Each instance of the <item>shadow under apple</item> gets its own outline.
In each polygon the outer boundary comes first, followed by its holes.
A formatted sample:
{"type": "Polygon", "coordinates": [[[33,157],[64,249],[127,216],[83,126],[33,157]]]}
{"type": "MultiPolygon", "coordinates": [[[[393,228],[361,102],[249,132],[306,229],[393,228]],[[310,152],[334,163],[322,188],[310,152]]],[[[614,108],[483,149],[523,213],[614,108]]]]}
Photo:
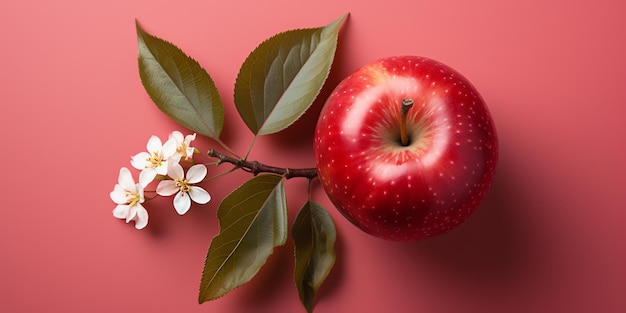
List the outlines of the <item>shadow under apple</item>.
{"type": "Polygon", "coordinates": [[[524,232],[532,231],[532,225],[528,225],[523,215],[526,207],[520,190],[515,182],[514,171],[506,161],[501,159],[494,182],[483,203],[462,225],[448,233],[429,239],[407,245],[403,244],[393,245],[390,252],[401,258],[418,258],[443,270],[454,275],[455,279],[464,279],[470,282],[483,282],[488,280],[498,285],[514,281],[525,272],[525,267],[532,257],[532,246],[524,232]]]}

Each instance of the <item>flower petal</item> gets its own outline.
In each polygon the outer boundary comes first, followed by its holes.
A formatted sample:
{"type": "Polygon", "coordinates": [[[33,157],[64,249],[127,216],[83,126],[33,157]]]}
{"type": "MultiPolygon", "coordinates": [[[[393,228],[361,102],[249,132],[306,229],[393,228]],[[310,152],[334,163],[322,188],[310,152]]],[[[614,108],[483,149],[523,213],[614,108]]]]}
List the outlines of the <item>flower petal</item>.
{"type": "Polygon", "coordinates": [[[195,151],[193,147],[187,147],[185,153],[185,160],[189,160],[193,158],[193,155],[195,151]]]}
{"type": "Polygon", "coordinates": [[[182,154],[178,153],[173,154],[170,158],[167,159],[168,164],[172,164],[179,163],[182,157],[182,154]]]}
{"type": "Polygon", "coordinates": [[[152,168],[147,168],[143,170],[142,171],[139,176],[139,183],[144,187],[154,180],[157,174],[156,170],[152,168]]]}
{"type": "Polygon", "coordinates": [[[190,159],[192,158],[195,151],[195,148],[191,146],[191,142],[196,139],[196,133],[195,133],[191,135],[188,135],[185,137],[183,145],[185,148],[186,159],[190,159]]]}
{"type": "Polygon", "coordinates": [[[166,160],[160,162],[160,166],[159,164],[155,169],[156,173],[160,175],[166,175],[168,171],[169,164],[170,163],[166,160]]]}
{"type": "Polygon", "coordinates": [[[195,186],[191,186],[189,193],[190,198],[195,202],[200,204],[204,204],[208,203],[211,199],[211,197],[209,193],[203,189],[199,187],[195,186]]]}
{"type": "Polygon", "coordinates": [[[139,205],[129,205],[128,207],[128,211],[126,217],[126,223],[128,223],[132,220],[135,220],[137,213],[137,206],[139,205]]]}
{"type": "Polygon", "coordinates": [[[146,147],[147,147],[147,149],[150,154],[154,154],[154,152],[161,152],[162,147],[162,143],[159,137],[152,135],[149,140],[146,147]]]}
{"type": "Polygon", "coordinates": [[[148,222],[148,213],[146,209],[141,205],[136,205],[137,208],[135,222],[135,228],[138,229],[142,229],[147,226],[148,222]]]}
{"type": "Polygon", "coordinates": [[[174,207],[180,216],[186,213],[189,209],[191,205],[191,201],[189,197],[186,193],[180,192],[179,191],[174,198],[174,207]]]}
{"type": "Polygon", "coordinates": [[[121,185],[117,184],[116,184],[113,191],[110,193],[110,197],[114,203],[119,204],[127,204],[127,200],[126,191],[121,185]]]}
{"type": "Polygon", "coordinates": [[[175,140],[172,139],[168,139],[162,147],[161,152],[162,150],[162,155],[164,159],[168,159],[169,158],[175,154],[177,150],[177,144],[175,140]]]}
{"type": "Polygon", "coordinates": [[[184,139],[183,134],[179,131],[173,131],[169,136],[168,138],[171,140],[173,140],[178,144],[182,143],[184,139]]]}
{"type": "Polygon", "coordinates": [[[120,204],[115,207],[112,212],[114,217],[118,218],[119,219],[126,219],[127,215],[128,215],[129,205],[124,205],[120,204]]]}
{"type": "Polygon", "coordinates": [[[135,183],[131,173],[129,169],[123,166],[120,170],[118,178],[118,183],[124,190],[133,191],[134,189],[135,183]]]}
{"type": "Polygon", "coordinates": [[[135,186],[135,191],[137,195],[139,195],[140,198],[139,203],[143,203],[145,201],[144,194],[144,186],[143,186],[139,183],[138,182],[135,186]]]}
{"type": "Polygon", "coordinates": [[[180,164],[176,163],[170,163],[168,168],[167,169],[167,174],[170,178],[175,179],[183,179],[184,177],[184,172],[183,168],[180,164]]]}
{"type": "Polygon", "coordinates": [[[131,164],[135,169],[142,170],[147,167],[152,165],[151,164],[148,160],[151,156],[149,153],[145,152],[141,152],[131,157],[131,164]]]}
{"type": "Polygon", "coordinates": [[[163,196],[170,196],[174,194],[178,191],[180,190],[180,189],[173,180],[161,180],[157,186],[156,191],[157,194],[163,196]]]}
{"type": "Polygon", "coordinates": [[[205,177],[207,173],[207,169],[205,165],[201,164],[197,164],[192,166],[188,169],[187,176],[188,182],[192,184],[198,183],[202,181],[205,177]]]}
{"type": "Polygon", "coordinates": [[[190,145],[191,141],[195,140],[196,138],[196,133],[193,134],[185,136],[184,143],[188,146],[190,145]]]}

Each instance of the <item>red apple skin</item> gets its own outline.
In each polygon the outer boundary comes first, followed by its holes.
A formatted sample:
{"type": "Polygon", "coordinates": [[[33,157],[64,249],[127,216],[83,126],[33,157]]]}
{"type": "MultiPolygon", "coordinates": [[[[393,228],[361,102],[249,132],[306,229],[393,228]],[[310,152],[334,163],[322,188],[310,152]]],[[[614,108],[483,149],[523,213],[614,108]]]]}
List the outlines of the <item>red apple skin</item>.
{"type": "Polygon", "coordinates": [[[494,122],[481,96],[468,80],[451,68],[435,60],[414,56],[400,56],[380,59],[364,66],[343,80],[328,98],[320,114],[314,137],[314,146],[316,165],[321,183],[331,201],[344,216],[363,231],[380,238],[395,241],[414,241],[428,238],[447,232],[465,221],[483,200],[493,180],[498,158],[498,142],[494,122]],[[408,146],[400,145],[400,132],[401,104],[403,99],[413,99],[414,105],[407,113],[407,131],[411,140],[408,146]]]}

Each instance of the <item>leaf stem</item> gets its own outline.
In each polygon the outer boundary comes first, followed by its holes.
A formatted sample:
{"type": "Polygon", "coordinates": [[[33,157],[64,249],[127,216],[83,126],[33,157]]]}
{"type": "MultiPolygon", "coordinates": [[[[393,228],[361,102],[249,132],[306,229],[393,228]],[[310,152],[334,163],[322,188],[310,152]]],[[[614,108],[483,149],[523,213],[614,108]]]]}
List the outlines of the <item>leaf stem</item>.
{"type": "Polygon", "coordinates": [[[307,182],[307,187],[308,201],[311,202],[312,200],[312,180],[310,177],[307,182]]]}
{"type": "Polygon", "coordinates": [[[283,176],[287,179],[298,177],[308,178],[310,180],[317,177],[317,168],[285,168],[267,165],[256,161],[248,161],[244,159],[238,159],[231,157],[213,149],[211,149],[206,153],[210,157],[217,158],[220,163],[229,163],[235,165],[235,168],[240,168],[255,175],[255,176],[261,173],[274,173],[283,176]]]}
{"type": "MultiPolygon", "coordinates": [[[[234,156],[238,158],[240,158],[241,157],[228,146],[219,138],[214,138],[214,140],[228,152],[232,154],[234,156]]],[[[248,152],[249,154],[249,151],[248,152]]]]}
{"type": "Polygon", "coordinates": [[[258,136],[256,133],[252,140],[244,157],[243,160],[247,160],[248,157],[251,152],[252,149],[255,143],[258,136]]]}
{"type": "MultiPolygon", "coordinates": [[[[213,180],[228,174],[236,170],[237,168],[238,167],[234,167],[230,169],[229,170],[219,174],[217,174],[208,178],[205,178],[204,181],[208,181],[213,180]]],[[[214,162],[217,163],[213,165],[220,165],[218,164],[222,162],[217,161],[219,162],[214,162]]]]}

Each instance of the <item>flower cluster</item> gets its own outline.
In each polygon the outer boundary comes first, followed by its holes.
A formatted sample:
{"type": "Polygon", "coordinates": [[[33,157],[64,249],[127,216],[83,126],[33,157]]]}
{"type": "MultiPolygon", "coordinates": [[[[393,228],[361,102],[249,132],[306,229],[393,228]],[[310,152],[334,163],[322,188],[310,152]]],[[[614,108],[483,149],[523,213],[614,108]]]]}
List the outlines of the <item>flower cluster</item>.
{"type": "Polygon", "coordinates": [[[131,157],[131,166],[140,171],[137,183],[135,181],[130,170],[126,167],[122,167],[119,174],[118,181],[110,195],[111,199],[117,204],[113,211],[113,216],[127,222],[134,221],[137,229],[143,229],[148,224],[148,213],[143,204],[146,199],[144,193],[149,192],[144,189],[156,179],[160,180],[156,188],[156,194],[162,196],[174,196],[173,204],[176,211],[181,215],[186,213],[189,209],[192,201],[201,204],[207,204],[211,198],[208,192],[196,185],[205,179],[207,172],[206,166],[202,164],[197,164],[190,166],[185,174],[181,161],[193,162],[193,157],[195,150],[190,144],[196,138],[196,134],[184,136],[180,131],[173,131],[164,144],[158,136],[151,136],[146,147],[148,152],[141,152],[131,157]]]}

